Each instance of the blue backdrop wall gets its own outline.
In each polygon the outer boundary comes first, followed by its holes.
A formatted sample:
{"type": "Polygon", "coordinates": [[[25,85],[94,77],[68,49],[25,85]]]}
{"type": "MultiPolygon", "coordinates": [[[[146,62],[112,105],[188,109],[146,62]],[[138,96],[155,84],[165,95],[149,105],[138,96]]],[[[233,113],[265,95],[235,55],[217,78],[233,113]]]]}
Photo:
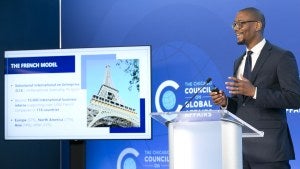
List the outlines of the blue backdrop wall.
{"type": "MultiPolygon", "coordinates": [[[[208,84],[208,89],[214,84],[224,90],[224,82],[232,73],[233,62],[246,48],[236,45],[236,39],[231,24],[238,10],[246,7],[253,6],[262,10],[266,16],[267,22],[265,33],[266,40],[290,50],[296,55],[299,66],[300,60],[300,36],[299,32],[300,28],[299,18],[300,14],[300,1],[295,0],[283,1],[261,1],[247,0],[243,1],[215,0],[153,0],[149,1],[143,0],[112,0],[92,0],[88,1],[74,0],[62,0],[62,48],[116,46],[152,45],[152,111],[175,111],[194,94],[194,90],[202,86],[208,77],[212,77],[213,83],[208,84]]],[[[153,120],[152,125],[152,140],[91,140],[86,142],[86,169],[110,168],[126,168],[130,167],[143,168],[168,168],[168,155],[167,128],[153,120]]],[[[290,127],[295,146],[297,160],[291,161],[293,168],[300,165],[300,135],[296,128],[300,121],[300,110],[287,110],[290,127]]],[[[211,102],[208,96],[208,90],[203,90],[185,110],[217,109],[211,102]]]]}

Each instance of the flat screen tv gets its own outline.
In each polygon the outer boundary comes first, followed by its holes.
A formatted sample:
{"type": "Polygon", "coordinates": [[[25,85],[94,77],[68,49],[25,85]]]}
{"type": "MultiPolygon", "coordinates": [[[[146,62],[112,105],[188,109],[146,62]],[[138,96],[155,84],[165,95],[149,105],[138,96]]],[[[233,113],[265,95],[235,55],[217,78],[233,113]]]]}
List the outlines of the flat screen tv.
{"type": "Polygon", "coordinates": [[[5,51],[5,140],[12,140],[73,139],[151,139],[151,133],[151,46],[130,46],[128,47],[111,47],[89,48],[65,49],[35,50],[9,51],[5,51]]]}

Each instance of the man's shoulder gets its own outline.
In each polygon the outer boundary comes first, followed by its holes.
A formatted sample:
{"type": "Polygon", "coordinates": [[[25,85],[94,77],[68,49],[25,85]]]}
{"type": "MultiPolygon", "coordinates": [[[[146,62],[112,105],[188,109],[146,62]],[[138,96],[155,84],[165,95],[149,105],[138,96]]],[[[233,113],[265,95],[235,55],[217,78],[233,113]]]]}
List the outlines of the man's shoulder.
{"type": "Polygon", "coordinates": [[[267,40],[265,45],[264,48],[270,51],[273,51],[277,53],[280,53],[291,52],[289,51],[288,50],[281,47],[277,45],[272,43],[267,40]]]}

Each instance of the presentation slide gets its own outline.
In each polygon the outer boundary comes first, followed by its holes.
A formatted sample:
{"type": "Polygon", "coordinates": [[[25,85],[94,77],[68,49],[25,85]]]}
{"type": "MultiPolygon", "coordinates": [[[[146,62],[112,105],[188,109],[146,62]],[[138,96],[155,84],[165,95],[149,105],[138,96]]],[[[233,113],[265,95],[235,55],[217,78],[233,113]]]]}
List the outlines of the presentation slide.
{"type": "Polygon", "coordinates": [[[5,139],[10,140],[55,139],[151,139],[151,81],[151,57],[151,46],[131,46],[129,47],[112,47],[90,48],[64,49],[37,50],[17,51],[5,51],[5,139]]]}

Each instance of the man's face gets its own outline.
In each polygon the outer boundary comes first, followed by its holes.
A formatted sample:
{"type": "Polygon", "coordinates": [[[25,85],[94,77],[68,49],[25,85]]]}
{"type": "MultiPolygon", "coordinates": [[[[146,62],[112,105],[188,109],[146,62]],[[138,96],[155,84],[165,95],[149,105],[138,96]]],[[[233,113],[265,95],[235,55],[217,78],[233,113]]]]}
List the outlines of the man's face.
{"type": "Polygon", "coordinates": [[[258,22],[255,18],[251,16],[249,12],[243,11],[242,11],[237,14],[233,24],[233,28],[235,32],[237,39],[237,43],[240,45],[246,45],[247,47],[251,46],[252,43],[255,43],[255,41],[257,38],[257,33],[256,26],[258,22]]]}

